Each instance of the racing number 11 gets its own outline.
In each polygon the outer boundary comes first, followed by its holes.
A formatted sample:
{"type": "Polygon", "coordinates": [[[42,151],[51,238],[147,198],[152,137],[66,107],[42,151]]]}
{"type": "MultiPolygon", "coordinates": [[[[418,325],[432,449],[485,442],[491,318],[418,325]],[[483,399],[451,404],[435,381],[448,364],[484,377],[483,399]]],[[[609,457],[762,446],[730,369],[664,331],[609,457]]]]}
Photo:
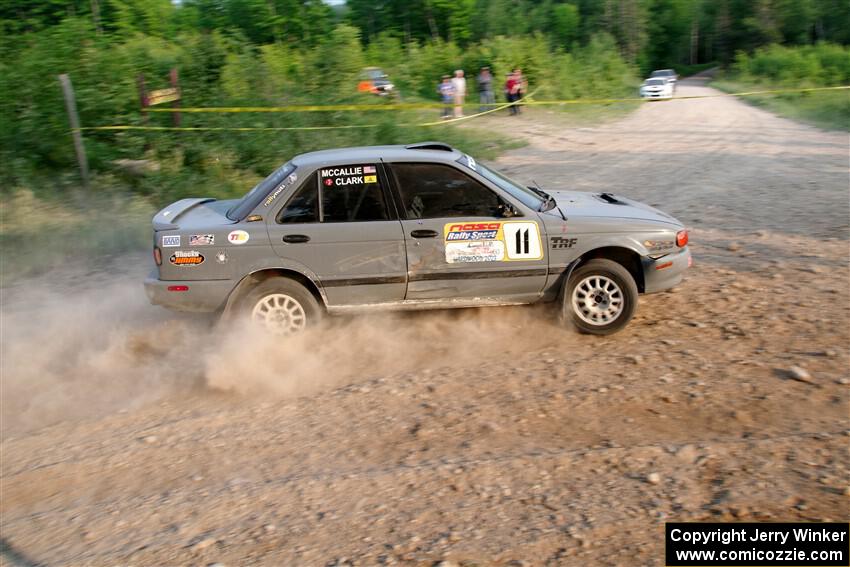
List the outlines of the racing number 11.
{"type": "Polygon", "coordinates": [[[523,222],[511,221],[503,224],[505,246],[509,260],[532,260],[539,259],[543,257],[539,233],[536,224],[531,222],[523,222]]]}
{"type": "Polygon", "coordinates": [[[527,228],[525,229],[521,229],[516,232],[515,237],[516,244],[515,253],[517,256],[525,254],[525,255],[529,254],[530,249],[529,234],[529,229],[527,228]]]}

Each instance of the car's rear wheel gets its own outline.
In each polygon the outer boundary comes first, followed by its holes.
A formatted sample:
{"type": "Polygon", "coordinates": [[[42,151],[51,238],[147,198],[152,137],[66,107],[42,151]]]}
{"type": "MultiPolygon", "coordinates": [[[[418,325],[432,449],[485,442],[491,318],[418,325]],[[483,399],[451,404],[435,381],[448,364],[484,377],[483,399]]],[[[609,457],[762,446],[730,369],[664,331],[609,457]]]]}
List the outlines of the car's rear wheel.
{"type": "Polygon", "coordinates": [[[302,284],[287,278],[275,277],[266,280],[255,287],[247,296],[244,303],[245,311],[252,323],[269,332],[282,336],[290,336],[301,332],[315,325],[320,321],[323,314],[321,307],[313,295],[302,284]]]}
{"type": "Polygon", "coordinates": [[[563,295],[563,314],[579,331],[590,334],[605,335],[614,333],[626,326],[631,319],[637,306],[638,292],[634,279],[627,269],[618,263],[607,259],[593,259],[574,270],[566,284],[563,295]]]}

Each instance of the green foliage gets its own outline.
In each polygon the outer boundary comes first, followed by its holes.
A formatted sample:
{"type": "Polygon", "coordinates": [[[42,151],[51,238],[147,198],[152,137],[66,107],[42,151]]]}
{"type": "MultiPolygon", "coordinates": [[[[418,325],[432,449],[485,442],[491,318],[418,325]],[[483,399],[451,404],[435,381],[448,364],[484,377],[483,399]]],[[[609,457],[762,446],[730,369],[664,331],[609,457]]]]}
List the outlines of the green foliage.
{"type": "MultiPolygon", "coordinates": [[[[168,113],[140,114],[137,81],[142,74],[148,90],[167,87],[169,69],[179,69],[183,106],[252,106],[343,103],[388,104],[383,100],[356,92],[358,77],[365,66],[380,66],[401,91],[404,101],[437,100],[435,89],[441,75],[464,68],[471,100],[475,100],[475,78],[481,66],[491,66],[497,98],[507,72],[520,66],[538,98],[609,98],[633,94],[640,72],[671,66],[681,71],[702,69],[708,61],[731,62],[739,81],[792,86],[848,84],[850,65],[846,43],[850,38],[842,0],[392,0],[348,0],[346,10],[336,12],[320,0],[11,0],[0,5],[0,182],[5,193],[25,182],[40,191],[67,190],[52,180],[75,170],[67,116],[56,75],[67,72],[73,81],[82,125],[133,124],[170,125],[168,113]],[[808,46],[761,46],[766,41],[806,44],[828,39],[808,46]]],[[[420,113],[375,112],[357,113],[285,114],[182,114],[183,126],[248,127],[357,126],[376,123],[374,128],[312,131],[169,133],[133,132],[85,132],[86,148],[95,177],[107,177],[158,204],[188,194],[237,195],[290,155],[324,147],[442,138],[474,151],[492,152],[503,142],[459,128],[405,128],[398,124],[422,121],[420,113]],[[127,173],[120,160],[143,160],[158,167],[141,175],[127,173]]]]}
{"type": "Polygon", "coordinates": [[[580,18],[578,7],[572,4],[558,4],[552,7],[553,27],[553,36],[556,42],[564,47],[571,46],[578,37],[580,18]]]}
{"type": "MultiPolygon", "coordinates": [[[[822,43],[812,46],[787,47],[773,45],[758,49],[751,56],[741,51],[737,54],[731,71],[713,85],[729,92],[807,87],[850,85],[850,47],[832,44],[822,43]]],[[[792,118],[799,119],[829,129],[850,130],[850,92],[846,91],[834,92],[796,93],[748,97],[745,100],[792,118]]]]}
{"type": "Polygon", "coordinates": [[[740,80],[751,82],[765,81],[775,85],[792,86],[833,86],[850,84],[850,48],[834,44],[822,43],[813,46],[791,47],[772,45],[758,49],[751,56],[741,51],[737,55],[732,69],[740,80]]]}

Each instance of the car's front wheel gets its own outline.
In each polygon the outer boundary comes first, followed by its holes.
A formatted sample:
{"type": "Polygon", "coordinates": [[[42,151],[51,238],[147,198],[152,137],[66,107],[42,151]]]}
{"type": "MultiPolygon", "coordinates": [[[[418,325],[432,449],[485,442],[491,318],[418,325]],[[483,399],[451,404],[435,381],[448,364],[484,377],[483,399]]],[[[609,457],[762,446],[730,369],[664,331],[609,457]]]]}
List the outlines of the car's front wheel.
{"type": "Polygon", "coordinates": [[[590,334],[605,335],[614,333],[626,326],[632,317],[637,306],[638,292],[634,279],[627,269],[618,263],[607,259],[593,259],[575,269],[566,283],[563,295],[563,314],[579,331],[590,334]]]}
{"type": "Polygon", "coordinates": [[[261,328],[280,336],[289,336],[303,331],[319,322],[323,314],[322,309],[315,297],[302,284],[288,278],[274,277],[266,280],[255,287],[247,296],[244,303],[246,313],[252,322],[261,328]]]}

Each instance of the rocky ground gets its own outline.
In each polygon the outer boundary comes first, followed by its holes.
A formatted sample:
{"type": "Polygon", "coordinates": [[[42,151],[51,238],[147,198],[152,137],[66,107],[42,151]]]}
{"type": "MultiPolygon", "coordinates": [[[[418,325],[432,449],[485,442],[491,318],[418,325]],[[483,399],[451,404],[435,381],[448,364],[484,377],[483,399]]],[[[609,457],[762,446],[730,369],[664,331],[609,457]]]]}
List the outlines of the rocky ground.
{"type": "MultiPolygon", "coordinates": [[[[3,429],[0,493],[2,565],[435,565],[662,565],[664,521],[813,521],[850,519],[849,399],[848,136],[801,126],[729,98],[650,103],[621,121],[593,128],[569,128],[557,114],[538,109],[518,117],[494,117],[484,125],[528,138],[529,146],[506,154],[497,165],[519,179],[535,179],[541,186],[613,191],[659,206],[691,225],[695,266],[675,292],[643,297],[632,325],[614,337],[583,337],[559,326],[550,308],[536,307],[357,318],[282,347],[242,329],[210,331],[208,320],[164,315],[144,305],[136,282],[87,293],[42,294],[37,305],[63,305],[61,318],[33,319],[31,290],[16,290],[4,306],[3,429]]],[[[684,83],[679,94],[716,93],[696,82],[684,83]]],[[[83,274],[74,289],[85,289],[97,274],[83,274]]]]}

